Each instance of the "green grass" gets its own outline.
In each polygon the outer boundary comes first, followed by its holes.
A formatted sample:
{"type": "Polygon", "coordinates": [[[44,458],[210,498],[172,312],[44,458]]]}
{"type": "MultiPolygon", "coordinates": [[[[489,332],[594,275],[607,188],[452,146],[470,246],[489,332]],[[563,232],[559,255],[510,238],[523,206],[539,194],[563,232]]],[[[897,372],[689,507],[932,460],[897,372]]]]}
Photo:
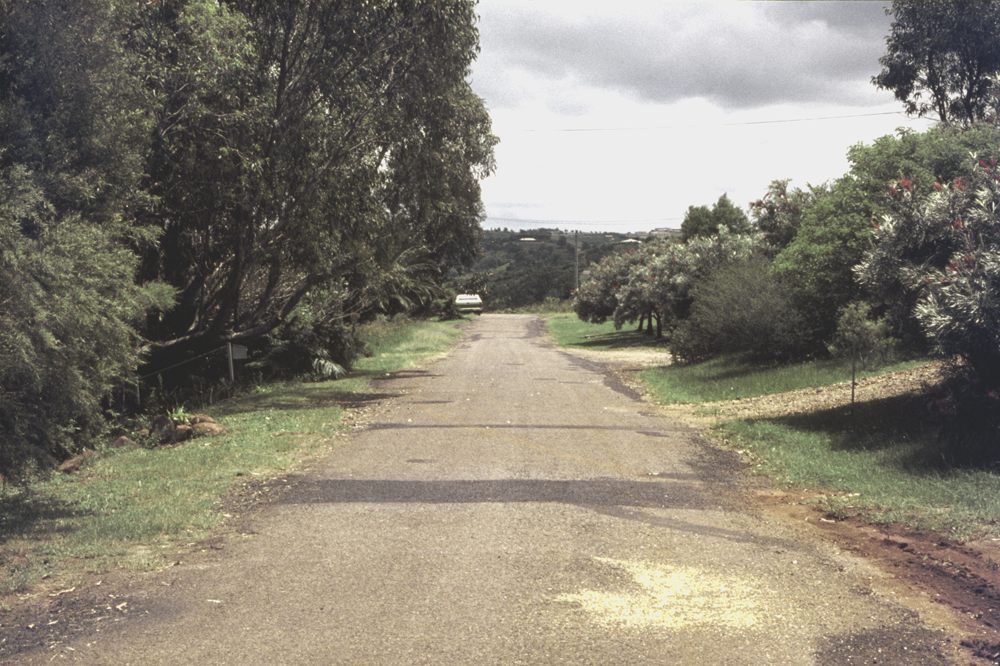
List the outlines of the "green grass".
{"type": "Polygon", "coordinates": [[[938,531],[960,540],[1000,534],[1000,476],[988,469],[956,468],[944,464],[933,432],[919,432],[918,420],[906,429],[892,425],[898,421],[891,412],[872,409],[865,419],[851,426],[822,426],[817,423],[823,416],[729,422],[716,427],[717,436],[750,453],[759,461],[758,469],[781,482],[826,493],[818,501],[834,518],[857,517],[875,523],[897,522],[938,531]]]}
{"type": "MultiPolygon", "coordinates": [[[[814,412],[774,418],[720,422],[710,431],[714,442],[748,452],[756,462],[756,470],[781,483],[822,493],[816,502],[835,518],[857,517],[873,523],[899,523],[935,530],[958,540],[1000,536],[1000,475],[993,469],[953,466],[937,435],[937,425],[930,419],[920,395],[890,397],[814,412]]],[[[782,367],[761,368],[732,357],[691,365],[665,366],[644,371],[639,375],[661,403],[710,403],[851,381],[850,366],[838,361],[818,361],[782,367]]],[[[615,332],[611,326],[596,327],[555,317],[548,323],[559,345],[605,349],[649,345],[649,338],[628,331],[615,332]]],[[[917,367],[921,362],[909,362],[858,374],[865,376],[917,367]]]]}
{"type": "Polygon", "coordinates": [[[635,325],[628,325],[620,331],[616,331],[612,322],[601,324],[592,324],[584,322],[572,313],[562,313],[547,317],[546,321],[549,331],[557,343],[562,346],[583,348],[595,350],[607,350],[637,348],[651,348],[666,349],[664,341],[648,334],[637,332],[635,325]]]}
{"type": "Polygon", "coordinates": [[[21,590],[46,577],[55,585],[69,586],[81,576],[115,568],[150,569],[167,564],[164,553],[202,539],[221,523],[224,496],[239,484],[280,474],[302,459],[335,445],[345,404],[360,404],[377,398],[366,387],[370,377],[413,366],[443,352],[461,335],[456,323],[393,321],[370,325],[361,332],[373,355],[359,361],[349,377],[335,382],[271,384],[203,410],[231,431],[225,435],[196,439],[174,448],[103,450],[87,461],[77,476],[58,475],[32,484],[30,491],[0,486],[0,596],[21,590]]]}
{"type": "MultiPolygon", "coordinates": [[[[738,358],[727,357],[695,364],[665,366],[644,371],[639,377],[649,385],[661,403],[697,403],[730,400],[835,384],[851,381],[851,366],[841,360],[821,360],[798,364],[765,368],[748,363],[738,358]]],[[[912,361],[856,373],[859,378],[914,368],[924,361],[912,361]]]]}

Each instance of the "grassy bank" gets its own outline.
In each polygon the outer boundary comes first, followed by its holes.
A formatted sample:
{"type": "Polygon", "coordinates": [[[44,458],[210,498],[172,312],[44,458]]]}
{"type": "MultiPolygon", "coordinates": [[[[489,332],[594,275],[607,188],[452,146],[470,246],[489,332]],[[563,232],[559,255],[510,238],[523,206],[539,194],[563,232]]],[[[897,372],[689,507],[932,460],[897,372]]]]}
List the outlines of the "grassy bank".
{"type": "Polygon", "coordinates": [[[607,350],[650,347],[666,349],[665,342],[646,333],[637,331],[635,325],[628,325],[618,332],[611,321],[600,324],[592,324],[581,321],[574,313],[560,313],[547,316],[546,320],[549,330],[558,345],[572,346],[595,350],[607,350]]]}
{"type": "MultiPolygon", "coordinates": [[[[715,441],[746,451],[759,462],[757,469],[781,483],[818,491],[822,507],[836,517],[856,516],[872,522],[897,522],[937,530],[954,538],[965,539],[1000,536],[1000,476],[991,468],[952,465],[953,452],[944,448],[937,436],[937,423],[932,420],[920,395],[903,395],[862,402],[855,406],[797,412],[793,409],[779,417],[732,421],[720,416],[710,432],[715,441]]],[[[851,381],[851,366],[837,361],[822,361],[765,369],[731,357],[698,364],[658,367],[639,374],[660,403],[706,404],[701,411],[712,414],[712,403],[851,381]]],[[[656,346],[651,338],[626,331],[615,332],[609,324],[598,327],[557,315],[548,320],[553,337],[564,346],[610,350],[645,345],[656,346]]],[[[919,363],[905,363],[858,374],[867,377],[916,367],[919,363]]]]}
{"type": "Polygon", "coordinates": [[[716,427],[717,436],[749,452],[761,462],[760,470],[781,482],[826,493],[818,500],[834,518],[859,517],[874,524],[898,522],[938,531],[958,540],[1000,536],[1000,478],[992,470],[955,467],[943,463],[936,438],[932,433],[921,432],[917,421],[902,429],[891,413],[874,411],[864,422],[836,427],[823,424],[824,414],[805,416],[794,419],[771,419],[725,422],[716,427]]]}
{"type": "Polygon", "coordinates": [[[30,491],[0,486],[0,596],[21,590],[45,577],[59,587],[73,587],[88,575],[116,568],[153,569],[165,564],[162,551],[201,539],[225,517],[221,514],[222,498],[238,483],[281,473],[306,456],[320,452],[334,443],[345,404],[368,401],[367,383],[371,377],[415,365],[445,351],[461,333],[454,322],[384,322],[369,326],[361,333],[373,355],[360,360],[347,378],[335,382],[267,384],[244,396],[230,399],[202,410],[230,430],[229,434],[197,439],[172,448],[103,450],[88,461],[77,475],[59,475],[32,485],[30,491]]]}
{"type": "MultiPolygon", "coordinates": [[[[651,369],[641,373],[640,378],[649,385],[661,403],[698,403],[731,400],[836,384],[851,381],[851,366],[839,360],[821,360],[792,365],[769,368],[762,368],[738,358],[727,357],[694,364],[671,366],[651,369]]],[[[869,370],[859,369],[856,376],[862,378],[918,367],[923,362],[906,362],[869,370]]]]}

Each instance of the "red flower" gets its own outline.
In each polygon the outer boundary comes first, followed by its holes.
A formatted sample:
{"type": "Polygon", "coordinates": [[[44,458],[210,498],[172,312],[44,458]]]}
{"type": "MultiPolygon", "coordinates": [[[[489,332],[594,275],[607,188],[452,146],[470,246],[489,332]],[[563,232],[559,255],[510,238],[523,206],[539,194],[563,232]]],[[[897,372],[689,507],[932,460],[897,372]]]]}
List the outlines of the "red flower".
{"type": "Polygon", "coordinates": [[[969,255],[964,255],[963,259],[967,264],[971,266],[973,264],[973,260],[971,256],[969,255]]]}
{"type": "Polygon", "coordinates": [[[953,227],[956,228],[961,228],[962,226],[962,221],[960,220],[957,220],[953,221],[953,227]]]}
{"type": "Polygon", "coordinates": [[[913,191],[913,185],[911,181],[904,177],[900,182],[900,185],[905,189],[909,191],[913,191]]]}
{"type": "Polygon", "coordinates": [[[872,221],[872,227],[873,225],[874,229],[879,230],[880,228],[879,224],[873,220],[872,221]]]}
{"type": "Polygon", "coordinates": [[[934,189],[937,191],[941,191],[943,190],[943,186],[939,183],[935,183],[934,185],[934,189]]]}
{"type": "Polygon", "coordinates": [[[964,191],[966,189],[966,185],[964,183],[961,178],[956,178],[954,184],[954,185],[956,189],[964,191]]]}

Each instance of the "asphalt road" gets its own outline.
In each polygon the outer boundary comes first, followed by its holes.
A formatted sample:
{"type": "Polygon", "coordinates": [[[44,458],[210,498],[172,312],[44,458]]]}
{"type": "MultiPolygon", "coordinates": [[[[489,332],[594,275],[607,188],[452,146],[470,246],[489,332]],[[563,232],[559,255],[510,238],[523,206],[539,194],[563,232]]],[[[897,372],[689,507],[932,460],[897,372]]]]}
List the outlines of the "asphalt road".
{"type": "Polygon", "coordinates": [[[53,645],[16,655],[10,663],[149,664],[493,665],[538,664],[822,665],[958,663],[945,634],[879,590],[883,573],[825,543],[811,541],[802,530],[755,513],[746,498],[747,479],[737,455],[702,445],[687,428],[666,419],[595,365],[550,346],[537,317],[489,315],[476,319],[453,354],[420,370],[397,373],[378,382],[380,392],[399,395],[376,408],[371,420],[254,516],[244,534],[230,537],[221,550],[146,576],[107,603],[110,616],[53,645]]]}

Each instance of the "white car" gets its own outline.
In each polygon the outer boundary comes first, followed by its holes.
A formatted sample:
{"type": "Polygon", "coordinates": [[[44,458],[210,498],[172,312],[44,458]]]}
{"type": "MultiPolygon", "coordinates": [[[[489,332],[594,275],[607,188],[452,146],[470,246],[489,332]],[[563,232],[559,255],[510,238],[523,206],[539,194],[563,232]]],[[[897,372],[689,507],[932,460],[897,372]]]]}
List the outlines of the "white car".
{"type": "Polygon", "coordinates": [[[456,297],[455,303],[458,309],[462,314],[471,313],[481,314],[483,310],[483,304],[482,300],[478,294],[461,294],[456,297]]]}

